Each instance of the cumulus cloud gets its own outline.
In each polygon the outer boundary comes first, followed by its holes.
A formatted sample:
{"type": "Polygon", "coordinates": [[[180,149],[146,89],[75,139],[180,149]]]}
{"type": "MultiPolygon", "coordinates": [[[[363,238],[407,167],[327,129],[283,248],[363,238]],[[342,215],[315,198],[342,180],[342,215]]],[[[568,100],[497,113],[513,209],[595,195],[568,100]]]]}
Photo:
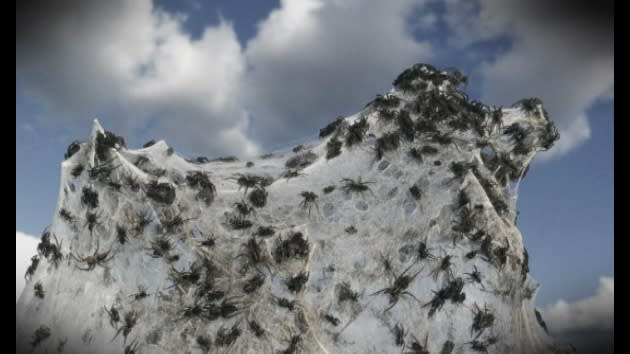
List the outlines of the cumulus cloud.
{"type": "Polygon", "coordinates": [[[16,79],[27,92],[42,99],[48,106],[47,117],[91,121],[98,113],[107,127],[123,134],[149,129],[151,135],[166,138],[178,148],[191,151],[205,150],[217,154],[253,155],[266,146],[316,133],[319,128],[339,115],[355,113],[376,94],[386,92],[398,73],[417,62],[431,62],[443,52],[445,59],[461,50],[481,76],[483,100],[489,103],[506,105],[524,97],[539,96],[560,130],[561,139],[546,157],[566,153],[590,137],[590,126],[586,111],[595,101],[613,99],[613,39],[608,12],[575,2],[482,0],[476,1],[446,0],[444,17],[427,5],[432,0],[394,0],[385,2],[376,0],[284,0],[259,23],[257,33],[246,43],[239,43],[232,24],[224,19],[205,29],[199,38],[192,38],[182,27],[186,16],[168,13],[155,7],[150,0],[126,1],[62,0],[35,6],[31,1],[19,2],[17,12],[16,79]],[[478,64],[472,45],[496,38],[508,38],[512,46],[492,60],[478,64]],[[435,28],[445,29],[450,36],[445,44],[435,28]],[[430,41],[432,35],[440,38],[439,47],[430,41]]]}
{"type": "Polygon", "coordinates": [[[31,257],[36,254],[38,239],[32,236],[23,233],[19,231],[16,231],[16,303],[19,298],[25,285],[24,275],[28,267],[31,263],[31,257]]]}
{"type": "Polygon", "coordinates": [[[349,114],[358,111],[376,94],[389,90],[393,79],[405,68],[419,61],[429,60],[433,55],[430,43],[414,39],[407,22],[407,15],[424,2],[407,0],[387,1],[282,0],[280,7],[272,11],[268,17],[259,24],[257,35],[247,43],[245,54],[251,68],[247,76],[247,102],[261,118],[256,130],[261,140],[267,142],[280,138],[297,137],[314,132],[340,114],[349,114]]]}
{"type": "Polygon", "coordinates": [[[186,149],[211,149],[217,153],[229,152],[250,156],[258,151],[258,146],[247,138],[248,114],[238,102],[237,97],[245,68],[241,48],[231,24],[222,20],[218,25],[207,27],[199,39],[194,40],[182,28],[183,16],[170,14],[153,7],[151,0],[127,1],[85,1],[63,0],[38,4],[27,1],[18,3],[16,46],[16,78],[30,94],[40,97],[48,106],[50,116],[58,119],[63,116],[75,120],[89,121],[99,113],[112,120],[116,126],[111,128],[127,132],[147,126],[152,118],[153,134],[160,136],[168,135],[169,140],[186,149]]]}
{"type": "Polygon", "coordinates": [[[416,41],[407,27],[407,16],[422,0],[371,1],[301,0],[285,0],[260,23],[256,35],[242,48],[230,23],[221,19],[218,25],[207,27],[200,39],[192,39],[182,28],[183,16],[170,14],[152,6],[150,0],[132,1],[86,1],[65,0],[42,6],[28,3],[18,6],[16,47],[17,51],[16,77],[30,93],[44,99],[54,117],[64,116],[85,120],[94,118],[96,112],[115,119],[113,129],[128,131],[152,126],[156,135],[165,136],[187,149],[211,149],[216,153],[226,152],[241,155],[252,155],[260,149],[252,139],[264,144],[312,132],[338,115],[358,110],[375,94],[388,90],[394,77],[407,66],[430,58],[432,52],[429,43],[416,41]],[[251,138],[248,131],[255,131],[251,138]]]}
{"type": "Polygon", "coordinates": [[[561,138],[557,146],[542,157],[560,156],[590,138],[590,128],[586,110],[598,100],[613,99],[614,63],[612,17],[612,6],[610,2],[591,4],[585,2],[547,1],[481,0],[477,2],[457,0],[448,0],[445,18],[453,32],[449,42],[456,48],[466,48],[471,44],[497,38],[510,38],[512,47],[493,60],[482,64],[480,70],[483,86],[483,100],[497,104],[509,104],[526,97],[538,97],[542,99],[547,110],[559,129],[561,138]]]}
{"type": "Polygon", "coordinates": [[[614,277],[600,277],[599,286],[595,295],[570,303],[560,299],[556,303],[545,308],[541,313],[550,331],[555,334],[588,330],[592,330],[597,331],[614,329],[614,277]]]}

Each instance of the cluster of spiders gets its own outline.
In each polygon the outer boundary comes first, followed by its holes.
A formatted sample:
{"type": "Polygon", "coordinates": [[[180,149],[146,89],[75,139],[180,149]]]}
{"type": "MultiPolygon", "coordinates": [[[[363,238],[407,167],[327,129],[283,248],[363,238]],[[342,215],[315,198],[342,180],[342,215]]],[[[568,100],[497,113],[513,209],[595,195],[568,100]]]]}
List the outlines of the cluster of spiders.
{"type": "Polygon", "coordinates": [[[186,180],[189,186],[197,190],[195,198],[204,202],[208,206],[214,201],[216,194],[216,189],[215,185],[211,182],[207,174],[199,171],[191,171],[186,175],[186,180]]]}
{"type": "MultiPolygon", "coordinates": [[[[393,84],[402,91],[416,93],[418,98],[413,110],[400,109],[402,101],[397,95],[379,96],[368,105],[377,112],[380,123],[397,125],[397,129],[376,138],[374,150],[378,161],[388,152],[399,149],[402,140],[412,142],[420,135],[426,135],[431,144],[445,147],[457,141],[452,132],[469,128],[481,137],[488,134],[491,125],[501,128],[502,112],[500,108],[493,110],[459,92],[455,87],[467,84],[467,78],[457,70],[440,71],[429,65],[419,64],[401,74],[393,84]],[[451,94],[444,95],[428,89],[428,84],[435,86],[445,84],[451,94]],[[423,117],[414,121],[410,113],[417,113],[423,117]],[[451,128],[451,132],[440,132],[445,125],[451,128]]],[[[216,279],[218,271],[206,260],[182,267],[175,252],[181,246],[173,238],[191,218],[186,218],[180,213],[165,214],[146,210],[134,216],[127,225],[116,225],[115,239],[121,246],[138,236],[155,220],[163,234],[150,241],[150,247],[145,249],[150,257],[163,259],[170,263],[172,284],[187,293],[194,288],[195,300],[177,312],[181,318],[214,320],[234,317],[246,309],[216,279]]],[[[382,257],[382,264],[387,276],[388,285],[370,295],[388,295],[387,313],[405,296],[420,302],[412,292],[412,285],[427,264],[435,264],[427,275],[444,282],[433,294],[432,299],[421,307],[429,307],[429,318],[441,309],[447,301],[462,304],[466,298],[464,291],[465,280],[475,286],[484,287],[483,277],[476,264],[460,278],[454,275],[453,255],[435,256],[426,239],[412,246],[416,260],[399,274],[389,258],[382,257]]],[[[271,282],[263,268],[272,274],[272,266],[282,269],[289,260],[307,259],[314,248],[300,231],[270,239],[276,233],[273,226],[260,226],[251,230],[252,237],[243,239],[239,253],[231,262],[243,265],[236,284],[240,296],[253,298],[271,282]]],[[[114,181],[111,175],[118,166],[107,160],[112,149],[124,148],[124,140],[106,131],[97,135],[96,153],[99,164],[87,170],[90,178],[119,191],[124,185],[135,191],[142,190],[155,205],[172,205],[183,182],[195,192],[195,198],[209,206],[216,198],[216,187],[206,172],[191,171],[174,184],[154,180],[144,183],[133,179],[114,181]]],[[[501,245],[481,228],[478,216],[480,210],[463,191],[456,202],[456,218],[450,229],[457,234],[452,240],[467,238],[479,244],[479,249],[467,253],[465,258],[471,260],[478,256],[502,269],[509,256],[510,244],[501,245]]],[[[509,209],[499,189],[518,174],[519,168],[507,156],[498,154],[491,174],[480,172],[481,166],[466,162],[453,162],[448,166],[454,180],[462,182],[472,173],[480,182],[496,211],[501,215],[509,209]]],[[[245,194],[233,204],[228,223],[232,228],[247,233],[257,219],[257,209],[267,206],[269,179],[257,175],[237,173],[231,178],[245,194]]],[[[362,116],[350,125],[341,117],[319,131],[322,138],[335,134],[327,143],[326,159],[340,156],[342,147],[350,148],[363,142],[370,127],[366,116],[362,116]]],[[[475,338],[469,343],[473,350],[482,351],[496,342],[495,337],[480,341],[480,336],[495,323],[494,313],[486,307],[480,308],[475,304],[471,334],[475,338]]],[[[75,252],[68,255],[80,270],[91,271],[98,267],[106,268],[113,257],[112,248],[101,250],[98,237],[95,250],[83,255],[75,252]]],[[[230,327],[221,326],[215,334],[196,336],[197,345],[207,351],[213,343],[220,348],[233,345],[244,332],[238,323],[230,327]]],[[[95,210],[99,207],[99,194],[89,185],[81,189],[81,204],[86,207],[85,225],[91,232],[102,229],[102,215],[95,210]]],[[[112,306],[105,309],[116,332],[114,339],[122,333],[126,341],[139,316],[137,310],[123,313],[122,309],[112,306]]],[[[295,156],[286,161],[287,169],[282,176],[288,180],[303,175],[301,170],[317,159],[317,155],[299,145],[294,150],[295,156]]],[[[32,276],[43,257],[57,263],[63,256],[55,235],[49,236],[42,243],[40,255],[34,257],[26,275],[32,276]]],[[[427,353],[428,334],[423,343],[414,337],[410,343],[404,343],[407,332],[400,322],[393,328],[396,344],[411,353],[427,353]]],[[[366,193],[374,194],[368,184],[376,183],[359,179],[342,178],[339,188],[343,193],[365,197],[366,193]]],[[[283,279],[286,289],[297,296],[305,289],[311,273],[304,269],[283,279]]],[[[337,286],[338,303],[358,303],[361,296],[347,281],[337,286]]],[[[301,201],[297,206],[310,216],[313,206],[319,214],[318,193],[306,190],[300,193],[301,201]]],[[[408,149],[408,156],[421,163],[428,156],[437,155],[438,149],[431,145],[418,145],[408,149]]],[[[528,132],[515,124],[502,130],[518,146],[526,146],[528,132]]],[[[277,305],[297,314],[303,310],[298,301],[273,296],[277,305]]],[[[213,235],[198,241],[198,247],[210,252],[221,246],[213,235]]],[[[299,335],[292,335],[284,353],[298,352],[304,339],[299,335]]],[[[249,318],[247,325],[256,338],[264,336],[266,331],[258,321],[249,318]]],[[[334,328],[342,322],[333,312],[325,311],[320,317],[334,328]]],[[[66,222],[72,224],[78,219],[63,207],[58,214],[66,222]]],[[[130,296],[137,302],[151,296],[143,287],[130,296]]],[[[528,256],[525,250],[520,267],[524,283],[528,270],[528,256]]],[[[412,184],[408,192],[418,201],[423,193],[417,184],[412,184]]],[[[68,148],[67,159],[81,150],[81,143],[74,143],[68,148]]],[[[521,102],[523,110],[538,110],[538,102],[521,102]]],[[[151,162],[143,154],[134,163],[139,168],[151,162]]],[[[133,342],[124,348],[126,353],[137,352],[138,344],[133,342]]],[[[450,353],[454,347],[453,342],[446,341],[441,352],[450,353]]],[[[84,167],[78,164],[71,173],[77,177],[83,173],[84,167]]],[[[43,288],[39,282],[34,288],[37,296],[44,298],[43,288]]],[[[337,187],[331,184],[323,189],[324,194],[332,193],[337,187]]],[[[353,225],[345,230],[350,234],[357,233],[357,229],[353,225]]],[[[207,158],[198,158],[195,163],[209,163],[207,158]]],[[[226,158],[219,161],[229,162],[235,159],[226,158]]]]}

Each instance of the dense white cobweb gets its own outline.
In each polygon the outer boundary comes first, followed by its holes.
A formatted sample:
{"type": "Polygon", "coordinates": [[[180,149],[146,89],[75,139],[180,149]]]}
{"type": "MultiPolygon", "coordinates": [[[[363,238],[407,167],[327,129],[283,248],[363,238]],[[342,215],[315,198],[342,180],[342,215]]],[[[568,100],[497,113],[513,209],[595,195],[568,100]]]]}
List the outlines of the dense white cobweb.
{"type": "MultiPolygon", "coordinates": [[[[406,141],[396,122],[387,120],[376,103],[345,119],[331,135],[304,143],[302,149],[286,150],[252,160],[253,165],[242,161],[191,161],[173,152],[163,140],[143,149],[107,148],[99,159],[99,147],[108,135],[95,120],[91,136],[63,164],[59,200],[49,232],[49,247],[58,247],[62,256],[55,266],[54,255],[42,256],[17,305],[17,348],[33,348],[39,352],[122,352],[126,348],[145,353],[201,352],[220,349],[256,353],[296,349],[306,352],[341,353],[400,353],[402,341],[409,351],[415,342],[431,352],[469,353],[484,345],[490,353],[552,352],[558,350],[535,315],[534,302],[538,283],[528,275],[522,238],[515,224],[516,187],[532,158],[544,142],[550,126],[541,106],[503,109],[499,121],[487,120],[483,138],[472,129],[439,128],[441,134],[450,136],[448,143],[418,132],[413,141],[406,141]],[[500,127],[522,127],[530,150],[516,154],[513,136],[500,127]],[[387,132],[398,132],[397,148],[384,151],[380,160],[374,156],[387,132]],[[352,126],[364,119],[368,122],[360,143],[346,145],[352,126]],[[267,194],[263,207],[252,207],[250,195],[257,189],[267,194]],[[205,172],[217,192],[194,179],[191,171],[205,172]],[[342,141],[341,154],[329,159],[330,140],[342,141]],[[475,221],[471,229],[460,233],[463,212],[475,221]],[[355,190],[344,190],[346,178],[367,183],[355,190]],[[411,157],[410,148],[435,147],[424,151],[421,158],[411,157]],[[98,205],[91,205],[85,189],[98,192],[98,205]],[[159,252],[156,248],[161,237],[171,245],[169,251],[159,252]],[[511,182],[504,184],[498,177],[509,165],[511,182]],[[273,227],[274,235],[253,235],[260,227],[273,227]],[[44,297],[37,297],[31,284],[42,282],[44,297]],[[253,210],[239,214],[237,202],[247,202],[253,210]],[[467,165],[459,176],[454,175],[453,162],[467,165]],[[137,225],[143,212],[152,221],[143,228],[137,225]],[[431,256],[419,257],[420,243],[425,243],[431,256]],[[258,337],[250,322],[257,322],[266,333],[258,337]],[[395,289],[402,276],[410,276],[408,285],[395,289]],[[304,191],[312,192],[318,197],[305,203],[304,191]],[[120,321],[111,321],[111,308],[119,312],[120,321]],[[248,291],[259,273],[264,281],[248,291]],[[395,332],[396,327],[405,329],[398,344],[395,332]],[[104,258],[90,267],[91,255],[104,258]],[[476,269],[480,274],[480,283],[470,277],[476,269]],[[127,238],[121,243],[120,230],[126,230],[127,238]],[[499,200],[506,200],[506,210],[500,208],[499,200]],[[101,166],[110,167],[99,176],[101,166]],[[249,176],[252,187],[244,188],[249,176]],[[136,296],[144,288],[147,296],[136,296]]],[[[388,94],[399,99],[395,106],[403,111],[418,99],[413,92],[395,89],[388,94]]],[[[438,87],[430,84],[426,90],[449,95],[448,82],[438,87]]],[[[410,110],[411,119],[417,122],[422,114],[410,110]]]]}

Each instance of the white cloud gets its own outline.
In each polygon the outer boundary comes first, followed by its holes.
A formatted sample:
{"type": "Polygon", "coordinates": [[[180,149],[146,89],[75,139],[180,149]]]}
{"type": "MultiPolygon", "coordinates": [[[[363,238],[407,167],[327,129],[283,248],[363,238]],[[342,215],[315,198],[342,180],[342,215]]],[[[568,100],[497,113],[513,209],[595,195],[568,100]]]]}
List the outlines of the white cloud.
{"type": "Polygon", "coordinates": [[[16,303],[19,298],[25,285],[25,280],[24,276],[27,269],[31,263],[31,257],[37,254],[37,244],[40,242],[35,237],[25,234],[19,231],[16,231],[16,303]]]}
{"type": "Polygon", "coordinates": [[[16,46],[17,52],[16,77],[30,93],[44,99],[53,117],[67,116],[84,122],[92,120],[99,111],[116,125],[109,128],[124,134],[134,129],[145,128],[149,119],[157,119],[153,133],[160,137],[168,136],[170,142],[185,149],[211,149],[216,153],[255,154],[259,148],[246,137],[247,113],[240,104],[237,98],[245,68],[240,45],[231,24],[222,20],[218,25],[207,27],[200,39],[194,40],[181,28],[185,17],[172,15],[153,7],[150,0],[128,2],[110,1],[82,1],[64,0],[45,7],[18,9],[16,46]],[[40,17],[39,13],[46,13],[46,17],[40,17]]]}
{"type": "Polygon", "coordinates": [[[566,8],[554,2],[537,1],[527,2],[496,0],[482,0],[478,3],[458,0],[448,0],[447,5],[447,14],[445,18],[455,32],[450,41],[455,47],[464,48],[469,44],[502,36],[512,39],[512,47],[491,62],[482,63],[481,70],[483,99],[489,103],[506,105],[527,97],[538,97],[542,99],[550,116],[560,131],[561,139],[545,157],[559,156],[571,150],[590,138],[590,128],[586,110],[598,100],[613,99],[614,63],[612,27],[608,25],[607,9],[590,8],[589,5],[568,3],[566,8]]]}
{"type": "Polygon", "coordinates": [[[247,43],[245,53],[248,64],[251,68],[246,77],[246,101],[256,114],[259,125],[256,130],[263,142],[275,141],[279,138],[299,137],[313,133],[340,114],[349,114],[357,111],[376,94],[390,89],[392,81],[402,70],[418,62],[429,60],[432,56],[432,48],[428,42],[420,42],[413,38],[405,17],[417,6],[423,5],[423,1],[400,0],[386,2],[374,0],[365,1],[305,0],[283,0],[280,7],[272,11],[268,17],[259,24],[257,35],[247,43]]]}
{"type": "Polygon", "coordinates": [[[545,308],[541,313],[549,329],[552,333],[557,334],[591,329],[594,330],[610,330],[614,329],[614,277],[600,277],[599,284],[596,294],[590,297],[570,303],[560,299],[556,303],[545,308]]]}
{"type": "Polygon", "coordinates": [[[128,2],[63,0],[43,8],[18,10],[16,47],[17,55],[16,77],[30,93],[44,99],[50,111],[46,116],[50,118],[68,117],[85,123],[98,116],[104,122],[112,122],[108,129],[124,134],[151,126],[156,137],[165,137],[175,147],[193,151],[210,150],[215,154],[253,155],[259,150],[254,138],[265,144],[312,133],[339,114],[351,113],[359,109],[376,94],[390,88],[393,78],[405,68],[417,62],[429,59],[433,51],[428,43],[415,41],[405,19],[424,0],[398,0],[385,3],[381,1],[285,0],[261,22],[254,37],[242,49],[231,24],[221,19],[218,25],[206,27],[200,39],[192,39],[182,28],[185,16],[169,14],[153,7],[150,0],[128,2]],[[256,136],[249,136],[252,121],[256,136]]]}
{"type": "MultiPolygon", "coordinates": [[[[16,78],[28,92],[43,99],[50,109],[48,117],[66,116],[87,123],[99,113],[103,122],[114,122],[108,129],[124,134],[151,127],[150,135],[166,139],[179,150],[210,151],[215,154],[253,155],[260,151],[259,146],[311,135],[338,115],[354,113],[375,95],[388,90],[394,78],[404,69],[418,62],[432,62],[437,50],[427,41],[417,39],[412,32],[419,29],[431,31],[439,20],[434,11],[419,12],[429,0],[395,0],[386,2],[375,0],[284,0],[259,23],[257,32],[243,47],[238,41],[232,24],[222,19],[215,25],[207,27],[199,39],[194,39],[182,29],[186,16],[169,14],[153,6],[150,0],[125,1],[63,0],[43,8],[18,10],[16,46],[16,78]]],[[[536,1],[524,3],[512,0],[446,0],[445,23],[452,33],[441,53],[460,50],[474,58],[469,46],[484,40],[506,37],[513,45],[493,60],[476,66],[481,76],[483,100],[491,104],[507,105],[525,97],[540,96],[560,131],[561,139],[545,157],[560,156],[590,138],[590,126],[586,111],[595,101],[612,99],[614,78],[612,36],[599,18],[590,24],[592,10],[567,3],[536,1]]]]}

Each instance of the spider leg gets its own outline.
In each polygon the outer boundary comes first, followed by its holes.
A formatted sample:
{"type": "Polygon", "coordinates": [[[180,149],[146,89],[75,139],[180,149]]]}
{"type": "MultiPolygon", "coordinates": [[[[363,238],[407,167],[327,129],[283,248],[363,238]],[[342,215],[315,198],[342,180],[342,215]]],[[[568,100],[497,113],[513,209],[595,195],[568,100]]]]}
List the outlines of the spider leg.
{"type": "Polygon", "coordinates": [[[232,313],[227,316],[223,316],[226,318],[231,318],[240,314],[245,311],[247,310],[243,308],[244,309],[240,309],[232,313]]]}
{"type": "Polygon", "coordinates": [[[420,270],[416,273],[410,278],[410,281],[413,281],[419,274],[423,269],[420,270]]]}
{"type": "Polygon", "coordinates": [[[386,312],[388,311],[396,305],[398,301],[398,298],[395,298],[393,302],[388,308],[383,311],[386,312]]]}
{"type": "Polygon", "coordinates": [[[113,341],[120,333],[121,332],[124,330],[125,326],[121,326],[117,331],[115,335],[112,339],[111,341],[113,341]]]}
{"type": "Polygon", "coordinates": [[[113,259],[114,255],[115,254],[111,254],[107,259],[107,257],[101,262],[106,262],[112,259],[113,259]]]}
{"type": "Polygon", "coordinates": [[[418,302],[420,303],[420,299],[419,301],[414,295],[407,291],[405,291],[400,294],[405,294],[409,295],[413,298],[418,302]]]}
{"type": "MultiPolygon", "coordinates": [[[[265,267],[266,267],[269,272],[269,274],[273,275],[273,273],[268,263],[269,262],[265,262],[263,263],[265,267]]],[[[257,270],[259,269],[257,268],[256,268],[257,270]]],[[[260,270],[259,271],[260,273],[260,270]]]]}
{"type": "Polygon", "coordinates": [[[72,257],[75,261],[79,262],[83,262],[84,261],[83,259],[79,259],[79,256],[76,256],[72,253],[70,253],[71,259],[72,257]]]}
{"type": "Polygon", "coordinates": [[[389,289],[388,288],[384,288],[380,290],[369,295],[370,296],[371,296],[381,293],[385,292],[389,289]]]}

